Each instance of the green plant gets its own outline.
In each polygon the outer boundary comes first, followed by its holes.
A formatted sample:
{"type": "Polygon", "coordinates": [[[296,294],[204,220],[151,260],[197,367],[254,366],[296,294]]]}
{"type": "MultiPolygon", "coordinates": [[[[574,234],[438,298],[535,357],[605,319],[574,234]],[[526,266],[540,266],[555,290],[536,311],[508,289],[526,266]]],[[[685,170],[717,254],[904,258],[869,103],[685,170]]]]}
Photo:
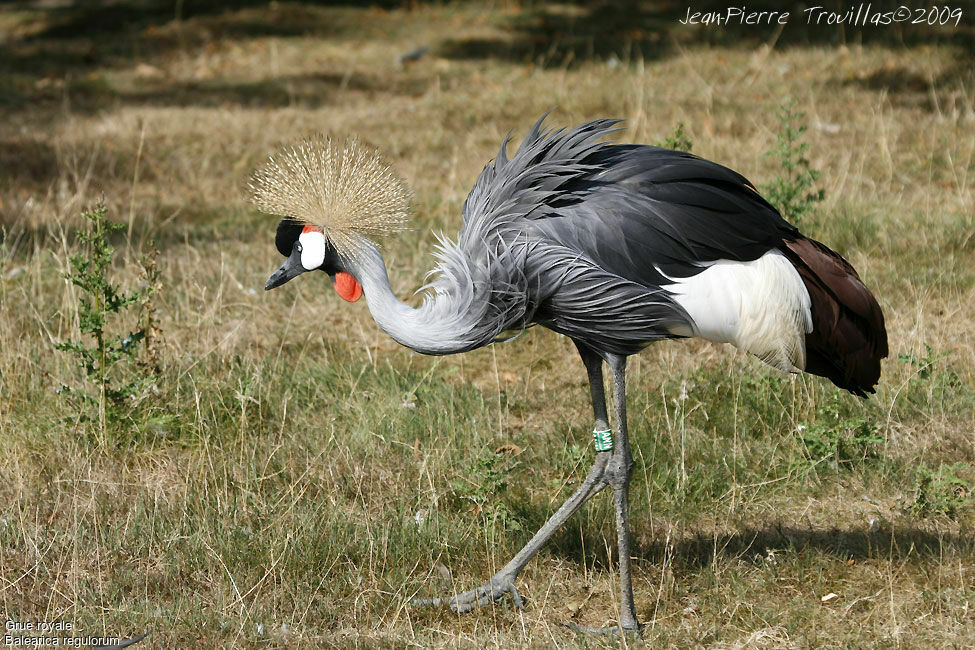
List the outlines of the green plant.
{"type": "MultiPolygon", "coordinates": [[[[75,398],[79,408],[79,420],[86,422],[96,421],[99,434],[104,438],[109,425],[121,419],[128,410],[126,404],[142,393],[149,379],[145,370],[134,363],[138,344],[146,338],[146,327],[120,335],[110,333],[120,329],[114,321],[116,316],[138,305],[148,306],[158,280],[157,275],[145,275],[151,281],[138,291],[126,292],[109,278],[115,249],[109,244],[109,236],[124,226],[107,220],[105,207],[101,205],[81,215],[88,221],[88,230],[77,234],[81,250],[69,259],[71,270],[62,276],[82,291],[78,301],[79,331],[89,340],[70,340],[56,343],[56,349],[70,353],[82,368],[91,387],[72,388],[64,385],[60,391],[75,398]],[[97,415],[94,419],[85,411],[96,409],[97,415]]],[[[146,326],[152,326],[152,320],[146,320],[146,326]]]]}
{"type": "Polygon", "coordinates": [[[935,365],[940,361],[946,358],[951,352],[937,353],[929,344],[925,343],[926,353],[922,356],[902,353],[898,354],[898,362],[905,363],[915,366],[917,369],[916,375],[918,379],[926,380],[931,378],[935,365]]]}
{"type": "Polygon", "coordinates": [[[681,121],[675,128],[672,134],[668,136],[658,145],[664,148],[687,152],[691,152],[693,144],[691,139],[684,129],[685,125],[681,121]]]}
{"type": "Polygon", "coordinates": [[[813,468],[825,462],[830,468],[835,469],[878,456],[884,441],[884,437],[878,434],[876,424],[863,416],[842,416],[838,399],[834,397],[831,401],[817,409],[818,422],[808,425],[799,425],[799,436],[813,468]]]}
{"type": "Polygon", "coordinates": [[[764,155],[777,158],[781,167],[780,174],[761,188],[767,200],[778,209],[784,218],[797,226],[813,211],[815,204],[824,200],[824,190],[814,188],[816,180],[820,177],[820,172],[812,168],[806,154],[809,145],[801,140],[808,127],[802,123],[805,118],[805,114],[796,110],[794,99],[776,108],[776,116],[780,124],[775,147],[764,155]]]}
{"type": "Polygon", "coordinates": [[[452,482],[451,486],[456,496],[463,500],[471,502],[473,511],[484,514],[487,520],[492,522],[502,530],[521,531],[520,524],[499,496],[507,488],[509,475],[520,464],[507,454],[483,452],[465,472],[463,477],[452,482]]]}
{"type": "Polygon", "coordinates": [[[144,355],[143,366],[158,375],[161,369],[160,363],[159,344],[161,332],[153,299],[161,287],[160,274],[158,267],[158,258],[159,252],[153,242],[149,242],[147,252],[141,256],[139,262],[145,287],[140,293],[139,302],[141,315],[140,322],[142,326],[144,355]]]}
{"type": "Polygon", "coordinates": [[[901,408],[919,409],[930,413],[933,406],[939,410],[956,407],[970,411],[975,403],[975,395],[972,384],[959,375],[948,361],[952,351],[938,352],[928,344],[924,344],[924,353],[902,353],[898,355],[898,361],[911,367],[912,372],[909,377],[901,402],[901,408]]]}
{"type": "Polygon", "coordinates": [[[968,482],[957,475],[967,467],[962,462],[951,465],[940,465],[937,470],[932,470],[923,465],[919,466],[915,469],[914,486],[914,500],[911,506],[912,513],[922,516],[933,514],[953,516],[957,513],[958,507],[966,501],[971,491],[971,487],[968,482]]]}

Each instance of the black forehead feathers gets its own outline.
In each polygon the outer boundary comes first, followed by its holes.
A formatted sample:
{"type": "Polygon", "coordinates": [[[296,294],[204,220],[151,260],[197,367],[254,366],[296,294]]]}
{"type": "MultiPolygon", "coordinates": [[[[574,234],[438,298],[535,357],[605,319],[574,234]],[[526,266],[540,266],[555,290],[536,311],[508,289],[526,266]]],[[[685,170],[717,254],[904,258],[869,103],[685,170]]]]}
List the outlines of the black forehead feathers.
{"type": "Polygon", "coordinates": [[[294,244],[298,239],[304,227],[302,222],[289,219],[284,219],[278,224],[275,240],[275,244],[277,249],[283,256],[287,257],[291,254],[294,244]]]}

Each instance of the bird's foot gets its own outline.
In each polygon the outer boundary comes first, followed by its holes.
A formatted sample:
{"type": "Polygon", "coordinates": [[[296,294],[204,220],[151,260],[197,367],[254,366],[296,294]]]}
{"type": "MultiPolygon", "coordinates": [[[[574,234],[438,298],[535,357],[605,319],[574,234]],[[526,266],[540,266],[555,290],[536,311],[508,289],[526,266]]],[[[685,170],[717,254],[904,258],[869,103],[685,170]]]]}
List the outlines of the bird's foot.
{"type": "Polygon", "coordinates": [[[514,585],[514,577],[495,575],[487,584],[451,597],[431,598],[417,598],[411,599],[410,603],[415,606],[432,606],[437,607],[447,605],[454,611],[458,613],[464,613],[499,600],[506,594],[511,594],[514,604],[519,609],[523,608],[523,600],[514,585]]]}
{"type": "Polygon", "coordinates": [[[641,638],[641,626],[631,627],[624,627],[617,625],[601,628],[591,628],[571,622],[564,622],[563,625],[579,633],[613,636],[621,637],[625,636],[631,638],[641,638]]]}

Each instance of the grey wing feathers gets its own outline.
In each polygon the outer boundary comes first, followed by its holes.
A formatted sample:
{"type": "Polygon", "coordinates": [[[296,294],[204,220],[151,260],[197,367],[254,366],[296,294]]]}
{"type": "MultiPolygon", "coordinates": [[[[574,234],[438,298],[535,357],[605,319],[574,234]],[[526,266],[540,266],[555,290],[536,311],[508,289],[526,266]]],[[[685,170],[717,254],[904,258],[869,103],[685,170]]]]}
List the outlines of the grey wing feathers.
{"type": "Polygon", "coordinates": [[[516,227],[581,252],[603,267],[644,286],[657,287],[668,279],[696,274],[710,262],[720,259],[751,261],[798,232],[754,190],[748,180],[732,170],[690,154],[642,145],[618,145],[601,140],[616,131],[617,120],[596,120],[570,130],[545,131],[536,122],[514,157],[508,160],[504,144],[495,162],[484,169],[464,207],[464,225],[459,239],[481,239],[484,233],[516,227]]]}
{"type": "Polygon", "coordinates": [[[526,277],[531,278],[532,320],[585,344],[596,350],[626,355],[635,353],[654,340],[673,337],[672,328],[687,324],[689,317],[667,292],[658,288],[649,288],[602,268],[594,262],[563,246],[552,244],[539,244],[528,260],[526,277]]]}
{"type": "Polygon", "coordinates": [[[608,146],[592,159],[603,171],[569,183],[568,188],[579,200],[561,205],[535,222],[536,227],[550,237],[589,252],[595,260],[625,277],[648,286],[661,286],[670,277],[684,277],[698,273],[709,263],[720,259],[750,261],[779,246],[785,237],[797,232],[739,175],[719,165],[689,155],[648,146],[608,146]]]}
{"type": "Polygon", "coordinates": [[[633,329],[637,341],[669,336],[668,325],[687,317],[660,287],[670,278],[692,276],[717,259],[753,260],[781,244],[783,236],[796,232],[738,173],[692,155],[644,145],[617,145],[605,140],[619,120],[592,121],[570,130],[543,130],[540,119],[531,129],[513,157],[508,158],[506,139],[496,159],[483,169],[463,207],[464,222],[456,243],[441,244],[440,277],[431,284],[437,290],[465,294],[455,297],[457,304],[478,305],[479,322],[471,324],[482,344],[506,330],[539,321],[573,337],[572,319],[589,322],[596,314],[592,303],[573,298],[572,290],[592,293],[596,287],[619,305],[640,303],[646,307],[616,314],[621,329],[633,329]],[[587,282],[572,288],[556,268],[560,264],[588,274],[587,282]]]}
{"type": "Polygon", "coordinates": [[[460,234],[461,239],[469,232],[489,230],[522,217],[559,199],[564,192],[567,181],[595,171],[593,166],[584,162],[590,155],[606,146],[600,139],[614,132],[613,126],[620,120],[599,120],[584,124],[567,132],[563,129],[546,131],[541,127],[544,115],[530,130],[513,158],[507,158],[507,148],[510,138],[504,140],[495,160],[486,166],[477,180],[463,207],[464,225],[460,234]]]}
{"type": "Polygon", "coordinates": [[[568,131],[543,131],[540,120],[532,127],[513,159],[507,157],[505,140],[496,159],[482,171],[464,205],[464,223],[456,242],[441,241],[438,248],[439,263],[428,288],[435,294],[450,294],[451,300],[431,301],[430,308],[450,309],[452,313],[439,315],[446,322],[455,323],[469,349],[489,342],[506,330],[527,327],[532,323],[538,303],[539,287],[527,275],[529,256],[535,255],[537,240],[525,229],[524,218],[536,209],[545,209],[558,200],[566,180],[592,171],[592,167],[580,161],[604,145],[597,141],[609,132],[615,120],[602,120],[568,131]]]}
{"type": "Polygon", "coordinates": [[[541,119],[532,128],[513,157],[508,158],[506,139],[495,161],[485,167],[463,207],[464,223],[456,242],[441,242],[439,273],[431,286],[438,293],[451,295],[452,301],[433,301],[430,307],[452,310],[445,321],[461,333],[467,349],[488,343],[504,331],[540,323],[598,350],[630,355],[654,339],[690,335],[694,321],[669,290],[678,279],[694,276],[719,260],[750,262],[775,249],[789,258],[812,299],[813,331],[806,331],[807,371],[827,376],[840,386],[857,393],[872,390],[887,350],[882,311],[847,262],[821,245],[808,243],[739,173],[689,154],[645,145],[617,145],[603,139],[615,131],[616,120],[597,120],[570,130],[543,130],[541,119]]]}

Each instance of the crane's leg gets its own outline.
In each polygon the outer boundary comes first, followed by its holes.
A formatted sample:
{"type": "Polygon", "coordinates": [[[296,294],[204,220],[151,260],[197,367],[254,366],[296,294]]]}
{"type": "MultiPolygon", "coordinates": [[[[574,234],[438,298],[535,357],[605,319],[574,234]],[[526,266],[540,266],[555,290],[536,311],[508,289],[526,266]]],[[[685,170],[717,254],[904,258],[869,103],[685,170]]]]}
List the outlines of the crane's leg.
{"type": "MultiPolygon", "coordinates": [[[[608,485],[607,468],[612,461],[613,451],[603,451],[597,453],[592,467],[582,484],[514,557],[483,586],[449,597],[411,600],[414,605],[450,606],[452,610],[461,613],[496,601],[507,593],[511,594],[516,605],[522,608],[522,600],[514,585],[514,580],[527,564],[539,551],[546,542],[582,505],[608,485]]],[[[603,381],[601,358],[592,351],[577,343],[579,351],[587,370],[596,425],[596,430],[608,429],[608,422],[603,381]]],[[[627,504],[624,497],[623,508],[627,504]]]]}
{"type": "Polygon", "coordinates": [[[613,374],[613,397],[617,435],[610,457],[605,469],[603,480],[612,487],[616,520],[620,586],[620,617],[618,626],[598,629],[588,628],[571,623],[566,624],[574,629],[587,632],[617,634],[639,634],[640,626],[636,616],[632,587],[630,552],[630,538],[628,494],[633,462],[628,436],[625,391],[625,376],[626,356],[612,355],[607,359],[613,374]]]}

